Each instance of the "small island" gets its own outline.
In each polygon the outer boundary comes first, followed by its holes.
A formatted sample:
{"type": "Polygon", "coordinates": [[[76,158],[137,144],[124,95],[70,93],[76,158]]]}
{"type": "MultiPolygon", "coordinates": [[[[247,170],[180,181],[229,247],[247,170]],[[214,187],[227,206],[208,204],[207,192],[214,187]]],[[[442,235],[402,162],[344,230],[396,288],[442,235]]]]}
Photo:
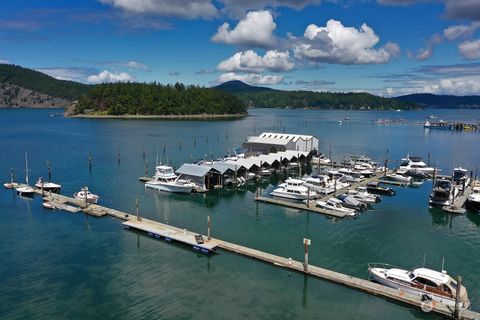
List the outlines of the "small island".
{"type": "Polygon", "coordinates": [[[164,85],[154,82],[152,83],[114,83],[97,85],[81,96],[71,111],[71,116],[97,118],[210,118],[241,117],[247,115],[246,106],[238,97],[219,90],[197,86],[186,86],[180,83],[164,85]]]}

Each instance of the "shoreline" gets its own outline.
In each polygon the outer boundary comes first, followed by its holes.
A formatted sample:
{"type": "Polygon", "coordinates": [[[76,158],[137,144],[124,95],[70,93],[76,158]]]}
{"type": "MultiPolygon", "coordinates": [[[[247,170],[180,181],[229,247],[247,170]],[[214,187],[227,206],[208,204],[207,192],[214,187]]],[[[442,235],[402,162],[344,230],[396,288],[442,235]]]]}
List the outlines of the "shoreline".
{"type": "Polygon", "coordinates": [[[100,119],[169,119],[176,120],[183,119],[187,120],[191,119],[202,120],[217,119],[242,118],[248,116],[248,112],[244,114],[205,114],[183,115],[103,115],[87,114],[65,115],[65,117],[70,118],[77,118],[100,119]]]}

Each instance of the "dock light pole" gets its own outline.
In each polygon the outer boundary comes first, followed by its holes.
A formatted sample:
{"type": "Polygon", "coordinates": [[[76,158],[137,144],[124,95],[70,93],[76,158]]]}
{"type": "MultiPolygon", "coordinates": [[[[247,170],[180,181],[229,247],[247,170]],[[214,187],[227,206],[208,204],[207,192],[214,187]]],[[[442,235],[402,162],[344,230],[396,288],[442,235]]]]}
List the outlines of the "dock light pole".
{"type": "Polygon", "coordinates": [[[457,276],[457,288],[456,292],[455,301],[454,318],[456,319],[460,319],[460,298],[461,284],[462,280],[461,276],[457,276]]]}
{"type": "Polygon", "coordinates": [[[142,221],[142,219],[140,215],[139,204],[139,200],[140,199],[136,198],[136,213],[137,221],[142,221]]]}
{"type": "Polygon", "coordinates": [[[304,272],[308,272],[308,248],[311,244],[311,240],[306,238],[303,238],[303,242],[305,250],[304,265],[304,272]]]}
{"type": "Polygon", "coordinates": [[[207,218],[207,234],[208,240],[211,240],[211,218],[210,213],[207,218]]]}

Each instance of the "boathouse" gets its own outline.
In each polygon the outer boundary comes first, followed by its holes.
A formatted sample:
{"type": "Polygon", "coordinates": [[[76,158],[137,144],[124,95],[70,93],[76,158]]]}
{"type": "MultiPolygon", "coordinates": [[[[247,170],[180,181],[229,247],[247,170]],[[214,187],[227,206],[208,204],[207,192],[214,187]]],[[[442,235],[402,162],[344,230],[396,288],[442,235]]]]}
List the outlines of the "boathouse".
{"type": "Polygon", "coordinates": [[[250,154],[263,154],[274,153],[282,151],[295,151],[310,152],[319,148],[319,141],[317,137],[310,135],[305,135],[282,133],[277,133],[265,132],[257,136],[249,137],[246,142],[243,143],[243,148],[250,154]]]}

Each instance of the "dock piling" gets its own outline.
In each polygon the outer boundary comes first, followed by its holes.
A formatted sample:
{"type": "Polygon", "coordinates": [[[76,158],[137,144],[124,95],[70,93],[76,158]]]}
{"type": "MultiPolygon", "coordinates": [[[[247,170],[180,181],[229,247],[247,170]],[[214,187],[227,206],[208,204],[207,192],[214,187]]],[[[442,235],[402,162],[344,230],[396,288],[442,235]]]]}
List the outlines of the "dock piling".
{"type": "Polygon", "coordinates": [[[51,161],[47,160],[47,164],[48,176],[48,181],[51,181],[51,167],[50,162],[51,161]]]}
{"type": "Polygon", "coordinates": [[[207,218],[207,237],[210,242],[211,239],[211,218],[210,213],[207,218]]]}
{"type": "Polygon", "coordinates": [[[93,161],[92,156],[92,155],[90,152],[88,157],[89,165],[89,169],[91,172],[92,168],[92,159],[93,161]]]}
{"type": "Polygon", "coordinates": [[[145,148],[143,144],[142,146],[142,154],[144,161],[146,157],[145,151],[145,148]]]}
{"type": "Polygon", "coordinates": [[[139,204],[139,200],[140,199],[136,198],[136,213],[137,221],[142,221],[142,219],[140,215],[139,204]]]}
{"type": "Polygon", "coordinates": [[[304,238],[303,241],[305,250],[304,263],[304,272],[308,272],[308,248],[311,244],[311,240],[306,238],[304,238]]]}
{"type": "Polygon", "coordinates": [[[14,182],[14,168],[11,168],[10,172],[11,180],[12,185],[14,182]]]}
{"type": "Polygon", "coordinates": [[[117,165],[120,165],[121,160],[120,156],[120,152],[118,148],[117,151],[117,165]]]}
{"type": "Polygon", "coordinates": [[[148,160],[145,160],[145,176],[148,177],[148,160]]]}
{"type": "Polygon", "coordinates": [[[457,276],[457,287],[455,299],[454,320],[455,319],[460,319],[460,298],[461,284],[462,280],[461,276],[457,276]]]}

